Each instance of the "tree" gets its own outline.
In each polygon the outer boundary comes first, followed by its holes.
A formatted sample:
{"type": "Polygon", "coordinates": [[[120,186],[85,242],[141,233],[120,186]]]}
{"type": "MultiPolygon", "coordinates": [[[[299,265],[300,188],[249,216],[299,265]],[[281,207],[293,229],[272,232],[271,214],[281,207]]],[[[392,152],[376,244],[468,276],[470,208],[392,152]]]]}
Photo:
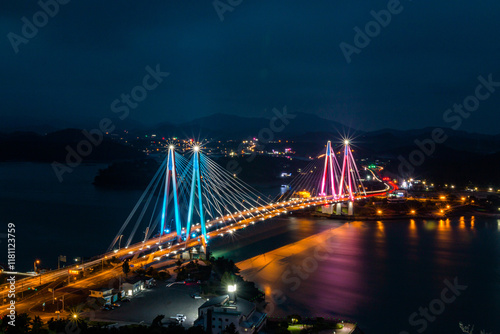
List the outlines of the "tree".
{"type": "Polygon", "coordinates": [[[229,272],[235,274],[239,273],[239,269],[235,264],[233,260],[227,259],[223,257],[219,257],[213,262],[215,271],[221,275],[225,272],[229,272]]]}
{"type": "Polygon", "coordinates": [[[239,332],[236,329],[236,325],[235,327],[234,323],[232,323],[227,326],[226,327],[223,332],[223,334],[236,334],[239,332]]]}
{"type": "MultiPolygon", "coordinates": [[[[30,333],[30,328],[32,323],[32,319],[30,317],[27,313],[16,313],[16,317],[15,326],[11,326],[6,323],[7,327],[5,333],[30,333]]],[[[2,321],[2,325],[3,323],[5,321],[2,321]]]]}
{"type": "Polygon", "coordinates": [[[65,328],[68,322],[68,320],[64,319],[60,319],[56,320],[53,318],[51,318],[48,322],[48,326],[49,330],[53,331],[57,333],[65,332],[65,328]]]}
{"type": "Polygon", "coordinates": [[[203,328],[202,326],[195,326],[188,328],[186,332],[188,334],[205,334],[207,333],[203,328]]]}
{"type": "Polygon", "coordinates": [[[126,260],[125,261],[122,266],[123,272],[125,273],[126,277],[130,271],[129,259],[128,261],[128,259],[126,260]]]}
{"type": "Polygon", "coordinates": [[[34,320],[33,320],[31,332],[32,333],[38,334],[47,333],[47,330],[42,328],[43,327],[43,323],[40,317],[39,316],[35,316],[34,320]]]}
{"type": "Polygon", "coordinates": [[[162,327],[162,320],[163,320],[165,316],[163,315],[157,315],[159,316],[155,317],[153,321],[152,320],[151,328],[158,328],[162,327]]]}
{"type": "Polygon", "coordinates": [[[221,280],[221,285],[223,288],[229,286],[227,285],[232,285],[236,283],[236,279],[235,279],[234,275],[229,272],[226,272],[222,275],[221,280]]]}
{"type": "Polygon", "coordinates": [[[288,331],[288,321],[284,320],[286,321],[281,321],[278,323],[278,327],[275,332],[275,333],[282,334],[289,334],[292,332],[288,331]]]}
{"type": "Polygon", "coordinates": [[[301,323],[301,321],[302,319],[300,315],[297,314],[287,315],[287,320],[289,323],[295,325],[293,324],[301,323]]]}
{"type": "Polygon", "coordinates": [[[135,272],[137,275],[144,276],[146,274],[146,270],[143,268],[137,268],[139,269],[135,270],[135,272]]]}
{"type": "Polygon", "coordinates": [[[163,272],[163,270],[158,272],[158,278],[161,280],[166,280],[170,278],[171,276],[169,272],[167,271],[169,270],[164,270],[163,272]]]}
{"type": "Polygon", "coordinates": [[[158,273],[157,269],[156,269],[152,266],[148,267],[148,268],[145,273],[149,276],[154,277],[158,275],[158,273]]]}

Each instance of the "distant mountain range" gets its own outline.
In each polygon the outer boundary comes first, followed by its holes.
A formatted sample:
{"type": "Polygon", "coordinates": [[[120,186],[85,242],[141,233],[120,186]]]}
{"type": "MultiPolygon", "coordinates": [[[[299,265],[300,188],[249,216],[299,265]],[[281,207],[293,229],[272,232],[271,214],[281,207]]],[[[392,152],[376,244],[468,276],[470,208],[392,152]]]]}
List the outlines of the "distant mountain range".
{"type": "Polygon", "coordinates": [[[98,145],[87,146],[79,148],[79,144],[88,140],[79,129],[66,129],[43,135],[32,132],[17,132],[6,134],[0,134],[0,161],[25,161],[48,162],[58,161],[65,164],[69,153],[68,146],[73,152],[72,162],[78,160],[77,155],[82,157],[83,161],[96,161],[109,162],[114,160],[144,158],[144,155],[135,148],[117,143],[108,138],[104,138],[98,145]],[[78,155],[78,151],[85,152],[78,155]]]}
{"type": "MultiPolygon", "coordinates": [[[[180,124],[166,123],[147,129],[136,130],[139,134],[154,132],[162,136],[167,136],[224,139],[243,139],[261,136],[265,138],[269,133],[266,129],[270,129],[273,133],[274,139],[286,139],[306,143],[324,143],[328,140],[338,141],[345,136],[352,138],[355,145],[364,149],[382,154],[386,152],[390,154],[399,148],[411,146],[415,148],[415,140],[423,140],[430,137],[434,127],[411,130],[401,130],[387,129],[370,132],[361,131],[347,126],[335,121],[324,119],[312,114],[296,113],[294,118],[286,119],[290,122],[282,127],[283,122],[276,120],[273,127],[270,119],[261,117],[255,118],[224,114],[219,113],[180,124]],[[282,131],[273,131],[277,128],[282,131]]],[[[441,145],[446,146],[454,149],[486,154],[500,151],[500,135],[490,135],[471,133],[443,128],[448,139],[441,145]]]]}
{"type": "MultiPolygon", "coordinates": [[[[421,150],[416,141],[427,142],[427,149],[432,148],[429,139],[434,128],[428,128],[404,131],[389,129],[367,132],[360,131],[331,120],[327,120],[311,114],[297,113],[284,125],[279,119],[272,123],[270,119],[259,117],[254,118],[223,114],[216,114],[179,124],[165,123],[151,127],[146,127],[137,123],[137,127],[130,119],[127,123],[115,122],[117,128],[116,132],[124,130],[120,125],[127,124],[128,135],[132,138],[136,136],[144,138],[146,134],[155,134],[162,137],[172,137],[222,140],[229,139],[239,140],[259,136],[269,139],[270,134],[276,139],[293,140],[292,148],[301,156],[313,156],[322,151],[327,140],[331,140],[336,145],[341,145],[341,137],[347,135],[351,138],[358,157],[391,160],[393,165],[388,167],[396,174],[400,157],[408,160],[413,151],[421,150]]],[[[425,163],[415,168],[415,174],[430,177],[439,177],[444,180],[453,180],[461,178],[462,173],[467,176],[463,180],[500,183],[500,178],[495,175],[500,162],[500,135],[475,134],[443,128],[446,139],[443,143],[435,145],[434,151],[429,155],[425,152],[425,163]]],[[[81,130],[73,129],[65,129],[43,135],[33,132],[0,133],[0,161],[13,160],[44,161],[63,160],[66,155],[66,145],[74,146],[83,139],[81,130]]],[[[87,159],[95,161],[108,161],[139,158],[143,156],[138,150],[106,139],[87,159]]],[[[43,126],[39,128],[50,128],[50,126],[43,126]]]]}
{"type": "MultiPolygon", "coordinates": [[[[360,149],[383,155],[392,156],[403,148],[416,147],[415,140],[424,140],[431,137],[433,127],[411,130],[401,130],[387,129],[369,132],[364,132],[344,125],[338,122],[321,118],[316,115],[303,113],[296,113],[285,119],[286,125],[281,119],[274,120],[262,117],[245,117],[228,114],[219,113],[178,124],[170,123],[163,123],[156,126],[148,127],[130,120],[126,122],[115,120],[116,129],[115,134],[126,129],[131,137],[148,135],[154,133],[162,137],[197,138],[201,139],[210,138],[219,140],[232,139],[243,139],[262,136],[261,140],[268,139],[270,134],[276,139],[286,139],[301,143],[316,143],[321,147],[328,140],[340,142],[341,137],[347,136],[352,139],[354,144],[360,149]]],[[[490,154],[500,151],[500,135],[487,135],[444,129],[447,139],[442,145],[457,150],[485,154],[490,154]]],[[[37,140],[43,137],[43,141],[53,142],[57,139],[74,141],[79,132],[79,130],[57,129],[48,125],[26,126],[22,131],[10,132],[5,129],[0,128],[0,141],[9,138],[21,138],[37,140]]]]}

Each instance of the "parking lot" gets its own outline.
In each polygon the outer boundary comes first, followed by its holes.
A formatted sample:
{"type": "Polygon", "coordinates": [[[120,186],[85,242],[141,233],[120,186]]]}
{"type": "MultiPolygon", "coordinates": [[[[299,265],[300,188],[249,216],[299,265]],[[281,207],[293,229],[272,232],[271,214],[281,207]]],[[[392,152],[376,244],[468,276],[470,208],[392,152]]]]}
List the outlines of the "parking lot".
{"type": "Polygon", "coordinates": [[[190,294],[198,293],[200,290],[199,286],[195,285],[188,286],[179,284],[172,285],[171,287],[166,287],[166,283],[159,283],[158,286],[151,289],[146,289],[134,297],[130,298],[130,302],[120,302],[121,306],[109,311],[100,310],[95,313],[95,320],[98,320],[125,323],[139,323],[150,324],[156,316],[161,314],[165,316],[162,323],[166,323],[170,317],[174,317],[178,314],[184,314],[187,318],[183,325],[190,328],[198,315],[198,308],[207,300],[203,299],[193,299],[190,294]]]}

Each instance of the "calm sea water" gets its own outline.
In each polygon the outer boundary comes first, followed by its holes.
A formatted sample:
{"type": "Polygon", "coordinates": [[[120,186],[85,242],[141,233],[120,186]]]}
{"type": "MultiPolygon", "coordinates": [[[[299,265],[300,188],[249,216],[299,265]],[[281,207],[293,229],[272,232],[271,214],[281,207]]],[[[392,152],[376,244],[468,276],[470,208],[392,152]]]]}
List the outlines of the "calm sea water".
{"type": "MultiPolygon", "coordinates": [[[[138,191],[123,191],[99,190],[92,185],[93,179],[99,169],[107,166],[100,164],[79,166],[70,174],[65,174],[63,182],[59,182],[49,164],[27,163],[0,163],[0,233],[6,233],[7,223],[13,222],[16,226],[17,269],[22,271],[33,270],[34,259],[40,259],[43,267],[52,268],[57,267],[57,259],[59,255],[66,255],[69,263],[73,263],[74,258],[97,255],[106,251],[112,240],[142,192],[138,191]]],[[[0,239],[1,243],[0,263],[6,263],[5,239],[0,239]]]]}
{"type": "MultiPolygon", "coordinates": [[[[267,292],[273,317],[297,312],[307,316],[342,317],[357,320],[366,333],[418,333],[423,327],[422,316],[415,317],[416,325],[412,325],[408,320],[411,315],[430,305],[438,306],[446,280],[468,286],[454,301],[446,305],[440,314],[426,322],[427,328],[422,333],[461,333],[458,322],[475,325],[475,334],[483,330],[500,334],[500,220],[480,217],[441,221],[348,222],[334,220],[303,218],[292,215],[250,227],[224,239],[212,240],[213,255],[230,257],[240,262],[244,276],[256,282],[267,292]]],[[[0,233],[5,233],[7,222],[16,223],[17,255],[18,270],[31,270],[34,259],[40,259],[46,267],[56,267],[58,255],[67,255],[68,260],[81,256],[91,256],[104,252],[140,196],[142,191],[97,190],[91,183],[98,169],[105,165],[82,165],[66,176],[64,182],[59,183],[49,164],[17,163],[2,163],[0,167],[0,233]]],[[[6,241],[0,237],[0,262],[6,262],[6,241]]]]}
{"type": "Polygon", "coordinates": [[[282,317],[291,314],[299,314],[310,317],[321,316],[356,320],[367,333],[460,333],[459,322],[475,325],[477,334],[483,329],[493,333],[500,333],[500,220],[479,218],[454,219],[437,221],[410,220],[379,222],[351,222],[295,217],[282,218],[239,232],[228,244],[219,240],[214,243],[215,254],[238,259],[241,272],[246,279],[256,282],[266,293],[271,316],[282,317]],[[453,283],[456,278],[457,285],[466,286],[457,297],[446,291],[442,300],[442,292],[448,286],[446,281],[453,283]],[[434,310],[437,315],[429,314],[429,320],[425,320],[425,308],[434,310]],[[455,299],[450,303],[441,303],[445,300],[455,299]]]}

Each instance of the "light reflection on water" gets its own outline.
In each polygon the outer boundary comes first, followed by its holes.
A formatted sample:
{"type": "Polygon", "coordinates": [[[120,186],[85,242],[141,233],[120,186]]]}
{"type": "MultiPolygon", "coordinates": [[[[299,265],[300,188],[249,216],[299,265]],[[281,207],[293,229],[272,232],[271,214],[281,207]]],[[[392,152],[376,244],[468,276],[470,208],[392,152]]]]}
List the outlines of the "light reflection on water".
{"type": "MultiPolygon", "coordinates": [[[[368,333],[385,333],[416,330],[408,324],[408,317],[420,307],[428,306],[433,299],[439,298],[445,279],[452,281],[456,276],[460,282],[469,286],[466,292],[429,326],[425,333],[457,332],[458,321],[476,323],[478,327],[492,330],[500,327],[496,315],[500,310],[498,302],[500,298],[500,266],[498,261],[500,253],[499,221],[495,219],[462,217],[457,219],[357,222],[330,221],[302,218],[281,219],[261,228],[274,230],[273,237],[268,238],[261,234],[254,238],[250,230],[247,236],[241,235],[246,244],[239,247],[239,265],[245,278],[257,282],[267,292],[270,310],[276,316],[298,313],[308,316],[330,316],[350,318],[359,321],[362,328],[368,333]],[[327,246],[331,247],[331,253],[319,252],[329,255],[318,259],[314,252],[327,246]],[[258,253],[249,253],[249,260],[242,257],[248,248],[259,249],[258,253]],[[377,327],[382,320],[384,324],[384,331],[377,327]]],[[[224,255],[232,256],[231,248],[224,255]]]]}

